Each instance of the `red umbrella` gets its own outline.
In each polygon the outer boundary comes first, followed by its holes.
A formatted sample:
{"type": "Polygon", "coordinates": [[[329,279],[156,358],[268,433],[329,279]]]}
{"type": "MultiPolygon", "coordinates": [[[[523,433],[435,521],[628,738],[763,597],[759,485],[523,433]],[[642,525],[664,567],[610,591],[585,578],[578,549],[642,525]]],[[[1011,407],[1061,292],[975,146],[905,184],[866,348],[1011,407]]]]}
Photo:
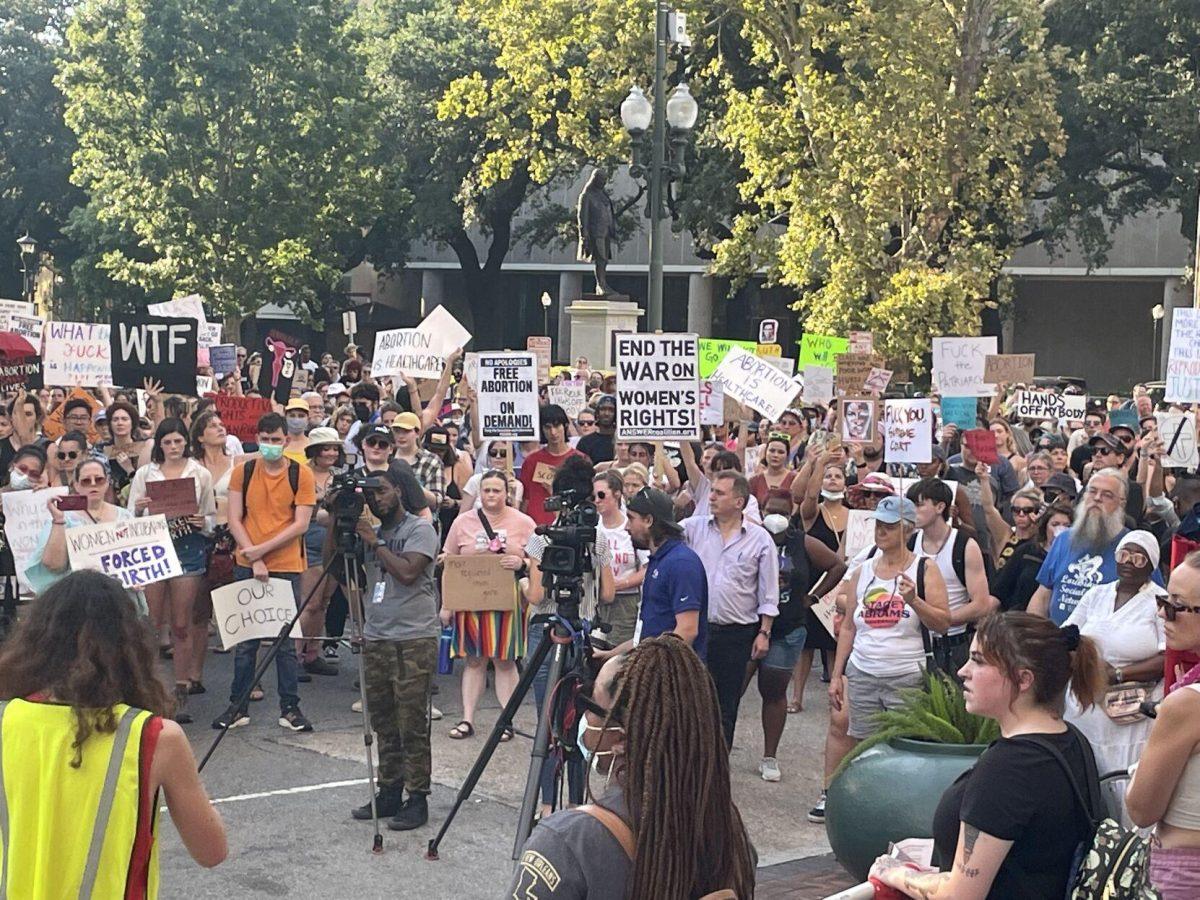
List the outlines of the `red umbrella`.
{"type": "Polygon", "coordinates": [[[13,359],[39,355],[37,350],[24,338],[14,332],[0,332],[0,358],[13,359]]]}

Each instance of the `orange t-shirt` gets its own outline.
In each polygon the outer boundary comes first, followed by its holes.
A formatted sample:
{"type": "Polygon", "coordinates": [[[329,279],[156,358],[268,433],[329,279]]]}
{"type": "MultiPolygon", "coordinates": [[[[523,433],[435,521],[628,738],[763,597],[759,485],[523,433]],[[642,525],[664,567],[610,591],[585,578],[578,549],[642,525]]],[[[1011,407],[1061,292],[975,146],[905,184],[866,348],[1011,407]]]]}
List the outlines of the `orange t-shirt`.
{"type": "MultiPolygon", "coordinates": [[[[294,499],[288,475],[288,465],[284,465],[276,474],[270,473],[260,457],[256,462],[247,491],[244,486],[246,462],[235,468],[230,477],[229,491],[243,493],[244,525],[252,541],[257,544],[269,539],[294,522],[294,508],[298,506],[316,506],[315,482],[311,469],[305,465],[299,466],[299,477],[294,499]]],[[[264,561],[270,573],[301,573],[307,568],[302,535],[265,555],[264,561]]],[[[239,550],[235,555],[236,564],[248,567],[250,564],[239,550]]]]}

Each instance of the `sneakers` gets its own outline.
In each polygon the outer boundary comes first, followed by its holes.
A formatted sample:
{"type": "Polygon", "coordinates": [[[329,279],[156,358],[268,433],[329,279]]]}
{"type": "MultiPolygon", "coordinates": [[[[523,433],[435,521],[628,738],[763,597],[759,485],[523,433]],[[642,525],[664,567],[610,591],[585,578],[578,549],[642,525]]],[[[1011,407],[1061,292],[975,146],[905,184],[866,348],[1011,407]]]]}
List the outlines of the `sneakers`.
{"type": "Polygon", "coordinates": [[[319,656],[304,662],[303,667],[304,671],[313,675],[330,676],[336,676],[339,671],[339,667],[319,656]]]}
{"type": "Polygon", "coordinates": [[[825,818],[826,792],[822,790],[818,803],[808,812],[807,817],[810,822],[818,824],[824,824],[825,818]]]}
{"type": "Polygon", "coordinates": [[[761,762],[759,769],[762,779],[767,782],[779,782],[781,779],[781,772],[776,758],[764,757],[761,762]]]}
{"type": "Polygon", "coordinates": [[[352,712],[360,713],[363,711],[363,707],[362,700],[358,699],[353,702],[351,708],[352,712]]]}
{"type": "Polygon", "coordinates": [[[438,721],[443,718],[443,714],[441,710],[434,706],[431,706],[430,717],[431,721],[438,721]]]}
{"type": "Polygon", "coordinates": [[[176,683],[174,690],[175,708],[174,721],[179,724],[189,724],[193,722],[193,718],[186,710],[187,701],[189,693],[189,683],[176,683]]]}
{"type": "MultiPolygon", "coordinates": [[[[402,808],[403,790],[403,785],[395,786],[380,786],[374,801],[378,815],[382,818],[390,818],[398,814],[402,808]]],[[[352,818],[360,821],[372,819],[371,803],[368,803],[351,811],[352,818]]]]}
{"type": "Polygon", "coordinates": [[[400,807],[387,824],[388,830],[399,831],[404,831],[416,829],[428,823],[428,811],[426,795],[421,793],[414,794],[410,792],[409,797],[400,807]]]}
{"type": "Polygon", "coordinates": [[[288,730],[295,732],[311,732],[314,730],[312,725],[301,712],[299,707],[295,707],[282,713],[279,719],[279,725],[288,730]]]}
{"type": "Polygon", "coordinates": [[[323,654],[325,660],[334,661],[339,660],[339,654],[337,644],[332,644],[324,647],[323,654]]]}
{"type": "Polygon", "coordinates": [[[250,718],[247,710],[231,705],[218,717],[212,721],[212,727],[214,730],[231,729],[246,725],[250,723],[250,718]]]}

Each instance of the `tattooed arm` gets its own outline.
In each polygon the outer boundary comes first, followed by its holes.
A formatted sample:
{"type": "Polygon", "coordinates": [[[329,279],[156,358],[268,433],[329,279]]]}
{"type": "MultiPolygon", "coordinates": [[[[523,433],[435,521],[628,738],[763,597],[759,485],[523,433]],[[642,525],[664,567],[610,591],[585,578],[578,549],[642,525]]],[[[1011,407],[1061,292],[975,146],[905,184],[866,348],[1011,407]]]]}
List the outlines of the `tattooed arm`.
{"type": "Polygon", "coordinates": [[[961,826],[959,840],[954,862],[950,871],[933,873],[918,873],[892,857],[879,857],[872,868],[871,874],[884,883],[917,900],[982,900],[987,896],[997,873],[1013,842],[994,837],[964,822],[961,826]]]}

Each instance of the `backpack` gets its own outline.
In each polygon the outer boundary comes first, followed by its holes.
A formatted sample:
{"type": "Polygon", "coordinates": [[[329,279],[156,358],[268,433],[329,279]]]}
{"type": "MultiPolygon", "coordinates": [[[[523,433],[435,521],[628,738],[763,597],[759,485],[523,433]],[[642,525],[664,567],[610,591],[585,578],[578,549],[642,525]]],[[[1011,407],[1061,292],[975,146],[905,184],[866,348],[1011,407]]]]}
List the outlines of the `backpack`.
{"type": "Polygon", "coordinates": [[[1053,757],[1065,774],[1078,802],[1088,819],[1089,832],[1076,850],[1068,880],[1067,900],[1160,900],[1161,895],[1149,882],[1149,840],[1103,814],[1104,806],[1100,791],[1100,780],[1094,756],[1087,741],[1074,725],[1067,723],[1067,728],[1082,746],[1088,791],[1085,795],[1071,767],[1058,748],[1045,739],[1035,735],[1021,735],[1014,739],[1037,744],[1053,757]]]}

